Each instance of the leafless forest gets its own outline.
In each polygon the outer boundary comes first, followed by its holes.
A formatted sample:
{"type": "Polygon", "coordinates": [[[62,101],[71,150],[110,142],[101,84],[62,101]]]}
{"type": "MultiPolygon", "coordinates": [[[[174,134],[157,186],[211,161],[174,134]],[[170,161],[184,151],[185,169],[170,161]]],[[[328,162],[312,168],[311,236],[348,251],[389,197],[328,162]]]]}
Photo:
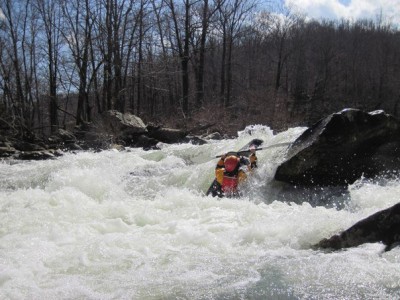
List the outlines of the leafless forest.
{"type": "Polygon", "coordinates": [[[49,134],[60,128],[70,129],[75,126],[94,121],[99,114],[110,109],[136,114],[146,122],[160,123],[177,128],[188,128],[214,123],[214,128],[230,134],[249,124],[265,124],[278,130],[293,126],[307,126],[321,117],[347,107],[369,110],[382,109],[395,116],[399,116],[400,90],[400,31],[382,16],[372,20],[311,21],[290,9],[268,8],[255,0],[6,0],[0,0],[0,126],[10,128],[20,135],[30,132],[49,134]]]}

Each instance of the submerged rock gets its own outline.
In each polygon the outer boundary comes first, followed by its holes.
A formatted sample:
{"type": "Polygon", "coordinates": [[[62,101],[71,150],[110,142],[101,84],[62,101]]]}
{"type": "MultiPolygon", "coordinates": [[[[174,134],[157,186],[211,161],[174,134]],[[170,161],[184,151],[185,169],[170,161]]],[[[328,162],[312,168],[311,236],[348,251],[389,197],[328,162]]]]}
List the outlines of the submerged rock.
{"type": "Polygon", "coordinates": [[[331,115],[319,121],[304,132],[291,146],[288,153],[288,159],[278,167],[275,176],[275,180],[301,185],[344,185],[352,183],[362,176],[373,177],[385,171],[400,169],[400,121],[382,111],[366,112],[354,109],[347,109],[331,115]]]}
{"type": "Polygon", "coordinates": [[[399,203],[387,209],[378,212],[358,222],[348,229],[339,234],[326,239],[321,240],[314,248],[329,249],[337,250],[339,249],[358,246],[364,243],[372,243],[381,242],[386,245],[386,251],[390,250],[400,243],[400,201],[399,203]]]}

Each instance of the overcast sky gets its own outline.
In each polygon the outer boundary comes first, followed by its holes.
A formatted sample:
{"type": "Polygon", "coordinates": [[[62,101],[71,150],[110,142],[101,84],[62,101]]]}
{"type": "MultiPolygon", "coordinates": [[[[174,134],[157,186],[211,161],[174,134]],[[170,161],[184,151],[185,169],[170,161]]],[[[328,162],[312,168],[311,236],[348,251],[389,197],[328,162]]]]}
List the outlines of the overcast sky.
{"type": "Polygon", "coordinates": [[[272,0],[287,5],[293,4],[309,17],[317,19],[325,18],[326,19],[340,19],[342,18],[354,20],[361,19],[371,19],[376,21],[381,11],[383,16],[394,24],[400,25],[400,0],[272,0]]]}

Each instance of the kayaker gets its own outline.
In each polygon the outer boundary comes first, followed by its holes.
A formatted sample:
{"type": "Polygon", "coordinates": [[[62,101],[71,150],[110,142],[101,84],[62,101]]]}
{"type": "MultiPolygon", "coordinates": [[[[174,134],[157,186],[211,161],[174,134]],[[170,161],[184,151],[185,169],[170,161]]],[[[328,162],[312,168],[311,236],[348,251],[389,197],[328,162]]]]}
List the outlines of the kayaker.
{"type": "Polygon", "coordinates": [[[251,149],[251,154],[248,158],[244,156],[240,156],[229,154],[223,155],[218,162],[215,170],[216,180],[219,185],[221,192],[226,196],[234,196],[238,195],[238,187],[247,177],[247,173],[253,169],[257,167],[257,157],[255,153],[255,148],[251,149]]]}

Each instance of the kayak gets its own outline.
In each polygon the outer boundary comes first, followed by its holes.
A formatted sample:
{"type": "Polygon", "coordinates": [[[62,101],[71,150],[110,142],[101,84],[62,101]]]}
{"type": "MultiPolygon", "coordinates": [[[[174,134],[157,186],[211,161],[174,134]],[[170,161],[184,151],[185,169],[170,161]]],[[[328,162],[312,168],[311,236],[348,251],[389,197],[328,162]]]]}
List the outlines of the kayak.
{"type": "MultiPolygon", "coordinates": [[[[257,150],[263,144],[263,140],[259,139],[253,139],[237,151],[231,151],[224,154],[228,157],[228,156],[247,157],[247,158],[251,155],[252,151],[257,150]]],[[[211,194],[214,197],[218,196],[219,197],[232,197],[238,196],[238,192],[236,191],[232,193],[227,194],[223,191],[228,190],[229,190],[229,187],[223,186],[225,181],[224,180],[222,185],[218,182],[216,178],[215,178],[211,184],[209,188],[206,193],[207,196],[211,194]]],[[[222,156],[223,155],[219,155],[215,157],[218,158],[222,156]]]]}

